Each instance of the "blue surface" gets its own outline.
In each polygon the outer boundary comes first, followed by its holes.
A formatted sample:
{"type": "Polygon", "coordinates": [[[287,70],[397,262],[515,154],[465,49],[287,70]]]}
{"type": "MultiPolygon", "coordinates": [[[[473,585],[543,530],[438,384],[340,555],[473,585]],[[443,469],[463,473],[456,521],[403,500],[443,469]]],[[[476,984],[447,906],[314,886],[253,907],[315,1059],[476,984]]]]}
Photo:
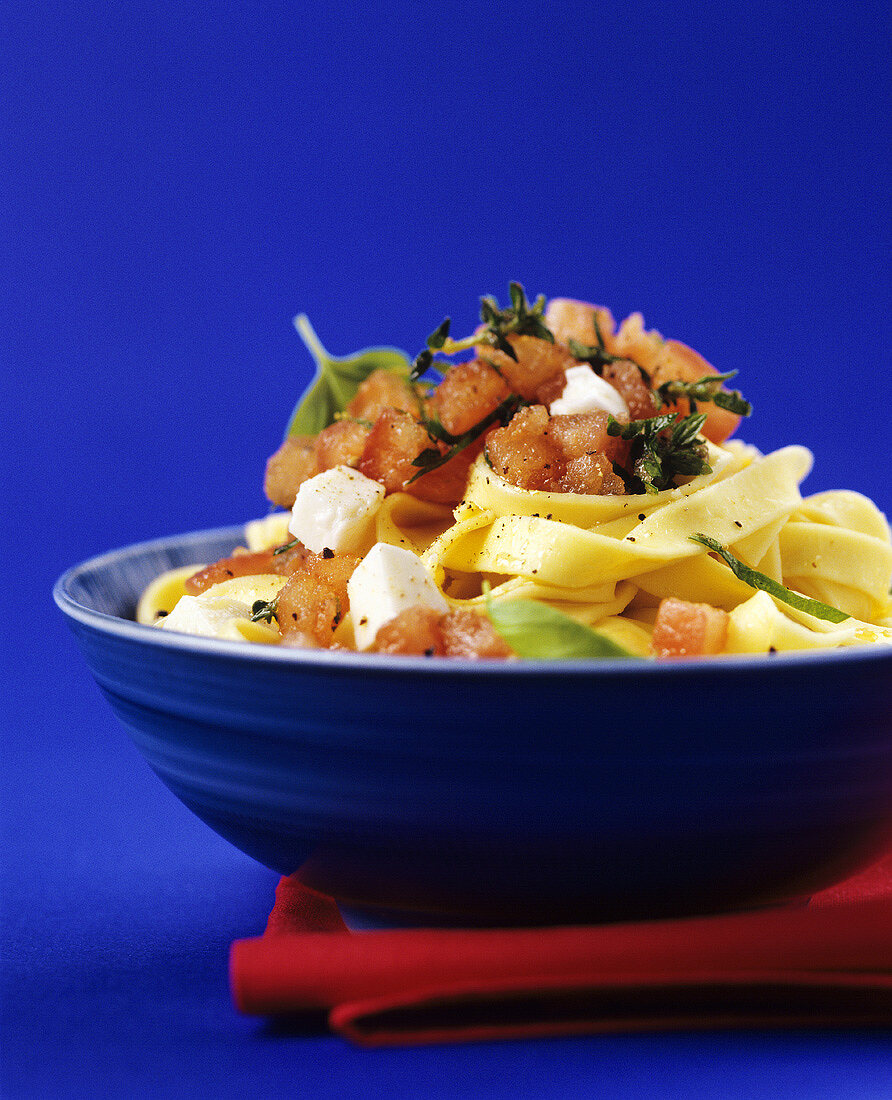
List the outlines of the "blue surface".
{"type": "Polygon", "coordinates": [[[801,441],[819,456],[806,488],[855,487],[892,511],[886,422],[890,300],[888,4],[877,2],[548,5],[524,1],[498,11],[457,4],[283,4],[237,0],[192,9],[171,1],[117,5],[12,2],[4,5],[3,382],[12,428],[2,436],[4,537],[2,738],[0,742],[2,957],[0,1080],[4,1097],[274,1096],[889,1096],[892,1043],[881,1034],[639,1036],[362,1053],[324,1035],[280,1039],[231,1011],[224,979],[228,942],[262,927],[276,877],[230,847],[184,809],[147,768],[96,690],[49,594],[54,577],[75,561],[136,540],[241,521],[264,511],[260,474],[310,366],[289,321],[302,308],[334,354],[381,342],[415,350],[447,311],[460,332],[475,321],[473,302],[518,277],[529,291],[597,298],[620,314],[640,307],[649,323],[697,348],[721,369],[740,368],[739,385],[757,407],[745,437],[764,448],[801,441]]]}

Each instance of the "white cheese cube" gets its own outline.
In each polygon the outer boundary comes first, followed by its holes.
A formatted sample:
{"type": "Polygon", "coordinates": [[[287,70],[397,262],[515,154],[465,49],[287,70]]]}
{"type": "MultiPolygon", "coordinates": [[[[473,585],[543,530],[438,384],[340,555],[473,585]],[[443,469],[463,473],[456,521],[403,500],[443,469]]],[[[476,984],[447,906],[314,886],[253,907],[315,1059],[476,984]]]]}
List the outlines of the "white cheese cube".
{"type": "Polygon", "coordinates": [[[380,627],[408,608],[418,605],[424,605],[442,613],[448,610],[447,602],[437,587],[430,572],[415,554],[405,549],[385,543],[376,543],[355,570],[348,583],[348,593],[357,649],[365,650],[371,646],[380,627]]]}
{"type": "Polygon", "coordinates": [[[207,637],[244,640],[244,635],[239,631],[237,623],[250,619],[252,612],[248,604],[237,600],[204,596],[187,595],[181,597],[171,612],[157,624],[163,629],[207,637]]]}
{"type": "Polygon", "coordinates": [[[614,416],[628,418],[629,409],[622,395],[588,366],[581,365],[568,368],[565,373],[566,382],[562,395],[551,403],[548,410],[553,415],[585,413],[600,410],[610,413],[614,416]]]}
{"type": "Polygon", "coordinates": [[[300,485],[293,507],[288,530],[310,550],[318,554],[326,548],[336,552],[361,552],[374,538],[374,518],[385,495],[385,489],[380,483],[347,466],[339,465],[314,476],[300,485]]]}

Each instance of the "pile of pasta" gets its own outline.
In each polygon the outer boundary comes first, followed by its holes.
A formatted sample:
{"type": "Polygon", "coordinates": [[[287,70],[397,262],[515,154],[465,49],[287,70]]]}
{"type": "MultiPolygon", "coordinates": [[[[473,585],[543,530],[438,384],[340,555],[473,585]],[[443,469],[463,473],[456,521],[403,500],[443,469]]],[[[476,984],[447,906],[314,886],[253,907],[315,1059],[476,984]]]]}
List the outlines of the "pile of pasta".
{"type": "Polygon", "coordinates": [[[830,491],[803,499],[798,487],[812,467],[812,455],[804,447],[789,446],[766,456],[739,441],[708,447],[711,471],[680,487],[652,495],[598,496],[524,491],[505,482],[480,458],[473,468],[463,502],[447,517],[436,507],[401,493],[387,497],[377,519],[377,537],[417,551],[451,604],[484,611],[483,581],[489,581],[492,600],[524,599],[544,601],[636,653],[647,655],[656,608],[665,596],[714,606],[730,613],[725,652],[742,654],[892,642],[892,604],[889,593],[892,558],[889,527],[882,513],[868,498],[851,491],[830,491]],[[737,558],[789,588],[841,610],[851,617],[840,623],[832,623],[777,601],[764,591],[755,591],[691,536],[704,531],[730,549],[737,558]]]}
{"type": "MultiPolygon", "coordinates": [[[[889,524],[873,502],[854,491],[830,491],[803,498],[798,487],[813,465],[810,451],[794,445],[766,455],[735,439],[723,445],[708,444],[711,471],[665,492],[644,495],[598,496],[528,491],[506,483],[480,456],[472,468],[464,498],[454,510],[398,491],[386,496],[375,518],[375,539],[413,551],[427,567],[450,606],[486,613],[487,601],[537,600],[596,630],[634,655],[648,656],[657,608],[666,596],[709,605],[729,613],[725,654],[757,654],[892,642],[892,606],[889,589],[892,561],[889,524]],[[846,613],[847,619],[836,623],[795,608],[744,582],[693,536],[704,532],[730,550],[739,560],[790,589],[846,613]]],[[[161,577],[144,594],[137,617],[143,622],[158,622],[159,610],[174,605],[193,566],[161,577]]],[[[240,577],[216,586],[219,596],[237,597],[245,603],[272,599],[286,577],[240,577]]],[[[246,545],[252,552],[287,542],[288,513],[276,513],[246,525],[246,545]]],[[[231,636],[259,642],[277,641],[273,627],[246,619],[231,636]]],[[[352,647],[352,625],[348,611],[336,634],[339,646],[352,647]]]]}
{"type": "Polygon", "coordinates": [[[729,436],[753,409],[740,393],[722,385],[737,372],[721,373],[694,350],[645,327],[642,315],[634,312],[617,327],[609,309],[573,299],[540,297],[530,304],[520,283],[511,282],[508,308],[487,296],[480,300],[480,326],[464,339],[452,339],[448,317],[428,336],[426,348],[412,360],[394,348],[369,348],[342,359],[328,354],[303,314],[294,323],[316,363],[316,374],[292,412],[282,444],[267,464],[264,489],[272,504],[286,510],[246,524],[245,547],[219,562],[176,570],[150,584],[136,608],[138,621],[188,633],[253,642],[434,656],[558,658],[714,656],[892,644],[892,540],[886,518],[869,498],[847,489],[803,497],[799,489],[814,461],[806,448],[790,445],[767,455],[729,436]]]}

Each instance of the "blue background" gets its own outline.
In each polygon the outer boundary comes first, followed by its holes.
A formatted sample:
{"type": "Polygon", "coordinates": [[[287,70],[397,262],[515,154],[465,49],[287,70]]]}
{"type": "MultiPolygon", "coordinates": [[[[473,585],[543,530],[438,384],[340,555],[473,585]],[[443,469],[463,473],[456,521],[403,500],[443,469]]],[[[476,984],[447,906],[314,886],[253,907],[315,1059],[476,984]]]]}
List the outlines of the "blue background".
{"type": "Polygon", "coordinates": [[[224,961],[230,940],[261,929],[276,880],[194,820],[148,771],[101,701],[48,594],[54,577],[75,560],[142,538],[237,522],[265,512],[261,474],[311,365],[289,322],[303,309],[333,354],[384,343],[415,351],[447,312],[459,333],[475,323],[477,298],[519,279],[529,292],[592,298],[693,345],[721,370],[735,369],[757,413],[741,434],[764,449],[799,441],[818,455],[807,489],[854,487],[892,511],[888,474],[890,22],[886,3],[702,3],[328,4],[13,3],[3,5],[2,345],[4,389],[4,711],[2,753],[3,1093],[12,1097],[238,1095],[506,1095],[888,1095],[892,1045],[882,1034],[641,1036],[364,1053],[322,1035],[283,1038],[235,1015],[228,1002],[224,961]]]}

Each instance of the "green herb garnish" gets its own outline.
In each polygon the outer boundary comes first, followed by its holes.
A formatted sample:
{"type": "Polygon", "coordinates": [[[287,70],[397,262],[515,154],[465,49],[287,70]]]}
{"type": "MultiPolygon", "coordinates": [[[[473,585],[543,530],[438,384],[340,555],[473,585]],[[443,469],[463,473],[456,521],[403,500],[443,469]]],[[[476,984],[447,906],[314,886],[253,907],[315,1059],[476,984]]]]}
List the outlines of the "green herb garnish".
{"type": "Polygon", "coordinates": [[[489,583],[484,583],[484,592],[487,614],[495,630],[519,657],[530,659],[548,659],[633,658],[637,656],[604,635],[580,623],[546,604],[530,600],[492,601],[489,583]]]}
{"type": "Polygon", "coordinates": [[[726,391],[722,389],[722,383],[736,375],[737,371],[733,370],[723,374],[708,375],[692,382],[677,380],[670,380],[659,385],[654,392],[663,405],[670,404],[681,398],[688,399],[691,413],[697,412],[697,402],[706,403],[710,402],[739,416],[746,417],[751,415],[752,405],[744,399],[739,391],[726,391]]]}
{"type": "Polygon", "coordinates": [[[626,356],[617,356],[607,351],[606,346],[597,316],[593,315],[592,320],[596,338],[596,345],[583,344],[573,339],[568,340],[568,347],[574,357],[581,362],[587,362],[597,374],[601,375],[604,367],[619,362],[629,362],[638,370],[646,384],[650,387],[651,383],[651,378],[648,372],[636,362],[626,356]]]}
{"type": "Polygon", "coordinates": [[[603,345],[585,345],[571,338],[568,342],[568,347],[575,359],[589,364],[597,375],[601,375],[604,367],[616,362],[621,358],[607,352],[603,345]]]}
{"type": "Polygon", "coordinates": [[[395,348],[381,347],[365,349],[351,356],[340,358],[332,357],[324,348],[305,314],[299,314],[293,324],[316,362],[316,375],[296,405],[285,432],[285,438],[302,435],[315,435],[334,421],[356,394],[360,384],[376,370],[383,369],[399,373],[409,379],[409,361],[405,353],[395,348]]]}
{"type": "Polygon", "coordinates": [[[271,601],[257,600],[252,604],[252,612],[250,622],[256,622],[265,621],[272,623],[273,618],[277,616],[279,595],[277,594],[271,601]]]}
{"type": "Polygon", "coordinates": [[[630,442],[630,469],[613,462],[613,469],[622,479],[629,494],[654,494],[673,487],[676,476],[695,476],[710,472],[705,441],[698,434],[706,418],[704,414],[693,414],[681,419],[673,412],[622,424],[610,415],[606,432],[630,442]]]}
{"type": "Polygon", "coordinates": [[[699,543],[718,555],[728,564],[735,576],[751,587],[764,591],[771,596],[784,603],[819,619],[839,624],[851,617],[838,609],[792,591],[766,575],[746,565],[715,540],[702,533],[697,533],[689,537],[693,541],[699,543]]]}
{"type": "Polygon", "coordinates": [[[485,295],[481,300],[480,316],[484,326],[480,331],[460,340],[454,340],[449,335],[451,320],[447,316],[427,339],[427,347],[413,360],[411,376],[414,381],[431,368],[436,354],[448,357],[476,346],[486,346],[498,349],[515,361],[518,357],[507,337],[511,335],[529,335],[554,343],[554,335],[544,322],[545,296],[541,294],[532,305],[527,300],[524,289],[519,283],[509,283],[511,306],[501,310],[495,297],[485,295]]]}
{"type": "Polygon", "coordinates": [[[409,485],[422,475],[443,465],[477,439],[493,424],[498,423],[502,426],[506,425],[520,406],[526,403],[518,394],[511,394],[493,410],[464,433],[457,435],[450,434],[438,420],[424,416],[421,421],[432,440],[447,444],[447,449],[444,453],[435,447],[425,449],[413,459],[412,464],[421,469],[410,479],[409,485]]]}

